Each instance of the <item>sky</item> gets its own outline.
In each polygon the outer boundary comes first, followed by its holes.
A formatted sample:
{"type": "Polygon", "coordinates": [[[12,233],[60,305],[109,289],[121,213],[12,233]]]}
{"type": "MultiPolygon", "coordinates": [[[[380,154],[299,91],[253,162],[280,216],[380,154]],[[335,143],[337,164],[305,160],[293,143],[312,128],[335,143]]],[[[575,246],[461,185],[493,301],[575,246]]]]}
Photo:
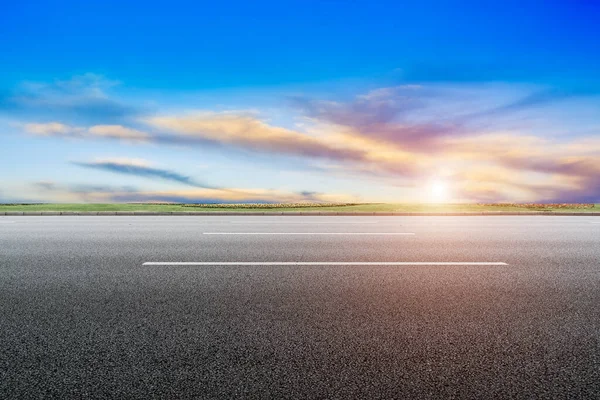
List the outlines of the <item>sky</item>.
{"type": "Polygon", "coordinates": [[[539,1],[251,1],[21,1],[5,2],[0,13],[0,202],[183,202],[188,203],[297,202],[483,202],[600,202],[600,0],[539,1]]]}

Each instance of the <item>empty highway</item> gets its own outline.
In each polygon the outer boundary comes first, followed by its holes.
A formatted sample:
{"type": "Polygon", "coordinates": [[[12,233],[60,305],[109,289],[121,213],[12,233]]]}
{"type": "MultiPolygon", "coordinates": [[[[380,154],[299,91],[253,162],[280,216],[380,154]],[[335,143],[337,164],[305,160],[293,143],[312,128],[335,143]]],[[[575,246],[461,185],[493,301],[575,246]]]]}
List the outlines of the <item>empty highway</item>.
{"type": "Polygon", "coordinates": [[[174,398],[221,399],[272,399],[295,398],[322,399],[532,399],[600,399],[600,217],[530,216],[417,217],[141,216],[4,216],[0,218],[0,399],[93,398],[161,399],[174,398]]]}

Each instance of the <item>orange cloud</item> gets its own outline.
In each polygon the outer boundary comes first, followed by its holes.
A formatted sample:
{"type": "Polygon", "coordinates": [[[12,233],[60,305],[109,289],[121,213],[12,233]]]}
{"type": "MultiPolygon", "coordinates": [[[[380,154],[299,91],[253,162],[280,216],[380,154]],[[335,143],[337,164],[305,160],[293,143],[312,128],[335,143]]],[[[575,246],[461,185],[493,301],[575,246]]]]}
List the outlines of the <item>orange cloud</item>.
{"type": "MultiPolygon", "coordinates": [[[[297,131],[271,125],[252,116],[232,113],[196,112],[196,113],[180,116],[162,116],[145,119],[144,122],[152,127],[167,131],[174,135],[169,138],[176,143],[180,138],[197,139],[226,144],[267,152],[282,154],[315,157],[323,157],[345,159],[353,159],[360,158],[361,151],[356,149],[348,150],[343,145],[337,146],[333,143],[328,143],[297,131]]],[[[169,137],[162,136],[161,141],[168,141],[169,137]]]]}
{"type": "Polygon", "coordinates": [[[126,141],[143,142],[150,140],[150,136],[146,133],[135,129],[129,128],[119,125],[97,125],[87,128],[68,125],[57,122],[52,122],[48,123],[33,123],[23,125],[24,130],[28,133],[39,136],[77,137],[78,138],[103,138],[118,139],[126,141]]]}
{"type": "Polygon", "coordinates": [[[24,127],[25,131],[32,134],[42,136],[72,136],[79,135],[83,132],[83,128],[74,127],[64,124],[56,122],[52,122],[48,123],[33,123],[25,124],[24,127]]]}
{"type": "Polygon", "coordinates": [[[137,141],[144,142],[150,140],[150,136],[146,133],[135,129],[129,128],[119,125],[96,125],[88,128],[88,133],[93,136],[126,140],[133,141],[137,141]]]}

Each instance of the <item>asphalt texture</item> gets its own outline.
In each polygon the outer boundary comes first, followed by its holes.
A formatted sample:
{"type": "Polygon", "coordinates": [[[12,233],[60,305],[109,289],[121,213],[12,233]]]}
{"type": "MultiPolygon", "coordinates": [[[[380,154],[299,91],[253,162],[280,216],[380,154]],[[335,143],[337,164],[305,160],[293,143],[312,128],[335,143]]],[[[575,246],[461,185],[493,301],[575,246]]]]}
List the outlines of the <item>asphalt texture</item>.
{"type": "Polygon", "coordinates": [[[0,216],[0,399],[179,399],[600,399],[600,217],[486,217],[261,217],[241,216],[185,217],[65,216],[23,217],[0,216]],[[316,266],[142,266],[146,262],[212,262],[243,262],[504,262],[508,265],[480,266],[369,266],[346,265],[316,266]],[[217,233],[415,233],[411,235],[205,235],[217,233]]]}

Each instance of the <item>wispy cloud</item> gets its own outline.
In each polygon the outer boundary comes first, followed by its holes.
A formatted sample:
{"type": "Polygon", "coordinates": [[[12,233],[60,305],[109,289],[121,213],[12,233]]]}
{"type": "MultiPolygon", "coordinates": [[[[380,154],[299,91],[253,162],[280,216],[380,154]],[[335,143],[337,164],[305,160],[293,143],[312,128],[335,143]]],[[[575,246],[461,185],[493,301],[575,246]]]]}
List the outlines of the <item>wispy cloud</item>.
{"type": "Polygon", "coordinates": [[[34,186],[42,190],[49,190],[49,191],[53,190],[57,188],[57,183],[53,181],[39,181],[34,183],[34,186]]]}
{"type": "Polygon", "coordinates": [[[424,106],[420,93],[422,87],[415,85],[393,87],[376,89],[362,95],[357,96],[349,102],[328,101],[296,96],[289,99],[292,105],[297,108],[305,115],[332,123],[342,125],[358,127],[368,127],[390,122],[424,106]]]}
{"type": "Polygon", "coordinates": [[[174,171],[152,167],[150,163],[144,160],[132,159],[104,159],[88,162],[73,162],[72,164],[83,167],[95,169],[124,175],[128,175],[174,182],[194,187],[203,188],[211,188],[215,189],[218,187],[199,182],[192,178],[178,173],[174,171]]]}
{"type": "Polygon", "coordinates": [[[89,73],[66,80],[57,80],[51,83],[35,82],[26,82],[10,91],[0,92],[0,112],[12,116],[18,116],[37,119],[59,118],[77,122],[92,123],[123,122],[122,121],[139,114],[141,110],[136,107],[120,102],[109,96],[108,92],[119,83],[108,80],[99,75],[89,73]]]}
{"type": "Polygon", "coordinates": [[[347,128],[364,137],[382,140],[389,142],[406,149],[420,150],[426,148],[430,151],[437,147],[437,139],[446,136],[454,136],[465,133],[466,129],[451,118],[445,118],[441,115],[429,115],[429,120],[413,118],[426,107],[426,99],[432,94],[417,85],[406,85],[394,87],[377,89],[346,102],[326,101],[296,97],[292,99],[292,103],[304,115],[321,123],[325,123],[347,128]]]}
{"type": "Polygon", "coordinates": [[[120,125],[96,125],[89,128],[88,131],[90,135],[98,137],[120,139],[128,141],[139,142],[144,142],[150,140],[150,136],[146,133],[136,129],[130,128],[125,127],[120,125]]]}
{"type": "Polygon", "coordinates": [[[513,113],[525,111],[530,108],[539,107],[566,100],[576,98],[581,98],[595,96],[600,96],[600,89],[592,86],[590,87],[577,87],[557,89],[556,88],[537,90],[523,97],[499,106],[493,108],[480,111],[464,116],[463,119],[470,119],[502,116],[513,113]]]}
{"type": "Polygon", "coordinates": [[[84,127],[69,125],[57,122],[50,122],[46,123],[31,123],[23,125],[23,129],[30,134],[40,136],[69,137],[73,138],[88,139],[101,138],[116,139],[131,142],[147,142],[151,140],[150,135],[146,133],[136,129],[125,127],[121,125],[95,125],[88,128],[84,127]]]}
{"type": "MultiPolygon", "coordinates": [[[[64,185],[57,184],[45,189],[51,201],[66,202],[110,203],[115,202],[163,202],[186,203],[291,203],[314,202],[355,202],[361,200],[356,197],[342,194],[327,193],[312,193],[262,189],[226,188],[201,188],[181,190],[148,191],[129,186],[94,185],[84,184],[78,184],[64,185]]],[[[33,187],[38,188],[40,183],[35,183],[33,187]]]]}
{"type": "Polygon", "coordinates": [[[34,135],[43,136],[59,136],[67,137],[80,136],[86,131],[82,128],[70,126],[62,123],[56,122],[50,122],[48,123],[32,123],[24,124],[23,128],[27,132],[34,135]]]}

